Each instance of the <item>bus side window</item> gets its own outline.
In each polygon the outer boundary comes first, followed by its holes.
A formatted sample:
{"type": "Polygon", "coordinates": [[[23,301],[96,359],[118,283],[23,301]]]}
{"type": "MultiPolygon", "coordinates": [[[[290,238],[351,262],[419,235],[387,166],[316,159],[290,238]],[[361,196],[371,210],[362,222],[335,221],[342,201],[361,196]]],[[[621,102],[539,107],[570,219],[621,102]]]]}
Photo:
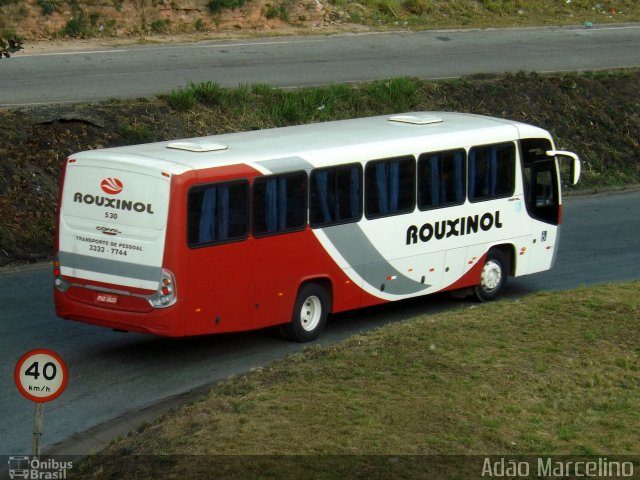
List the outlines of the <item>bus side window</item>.
{"type": "Polygon", "coordinates": [[[520,143],[522,156],[525,204],[530,215],[534,218],[552,224],[557,224],[559,220],[559,188],[557,178],[557,171],[555,159],[547,156],[546,152],[552,148],[551,142],[546,139],[523,139],[520,143]]]}
{"type": "Polygon", "coordinates": [[[358,221],[362,215],[362,169],[359,163],[345,166],[324,168],[313,170],[310,177],[310,206],[309,211],[310,223],[313,228],[358,221]]]}
{"type": "Polygon", "coordinates": [[[422,210],[444,206],[458,205],[464,203],[465,195],[465,171],[464,166],[465,150],[454,150],[452,151],[438,152],[421,154],[418,160],[418,207],[422,210]]]}
{"type": "Polygon", "coordinates": [[[263,236],[303,229],[306,225],[306,217],[307,205],[306,201],[307,181],[307,176],[305,172],[296,172],[291,174],[275,175],[256,178],[253,188],[253,232],[255,236],[263,236]]]}
{"type": "Polygon", "coordinates": [[[189,191],[187,203],[188,207],[188,218],[187,223],[188,241],[189,247],[195,247],[245,239],[248,232],[248,197],[249,185],[247,180],[234,181],[194,187],[189,191]]]}
{"type": "Polygon", "coordinates": [[[371,161],[366,164],[365,171],[365,214],[367,218],[375,218],[411,212],[415,206],[415,160],[413,156],[405,156],[390,159],[371,161]]]}
{"type": "Polygon", "coordinates": [[[543,171],[536,171],[536,175],[535,186],[536,190],[535,201],[535,206],[540,207],[553,204],[553,182],[550,170],[545,170],[543,171]]]}
{"type": "Polygon", "coordinates": [[[468,173],[469,177],[468,192],[470,201],[481,201],[510,196],[513,194],[515,186],[515,147],[513,143],[502,144],[471,148],[469,153],[468,166],[468,173]]]}

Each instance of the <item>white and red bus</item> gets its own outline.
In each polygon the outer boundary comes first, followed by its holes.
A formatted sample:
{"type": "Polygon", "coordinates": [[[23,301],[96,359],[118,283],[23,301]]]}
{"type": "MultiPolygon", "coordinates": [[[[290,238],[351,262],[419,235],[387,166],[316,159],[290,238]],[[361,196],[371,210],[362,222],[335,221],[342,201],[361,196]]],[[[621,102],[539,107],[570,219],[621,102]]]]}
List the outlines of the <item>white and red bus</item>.
{"type": "Polygon", "coordinates": [[[559,158],[570,158],[574,184],[578,179],[581,166],[575,153],[557,151],[550,133],[542,129],[518,122],[470,114],[421,112],[262,130],[82,152],[67,158],[63,171],[58,214],[54,269],[56,311],[59,316],[125,331],[134,331],[174,337],[249,330],[279,325],[286,337],[308,342],[321,332],[328,314],[443,291],[472,293],[482,300],[494,299],[501,291],[508,276],[520,276],[550,269],[556,256],[562,209],[559,158]]]}

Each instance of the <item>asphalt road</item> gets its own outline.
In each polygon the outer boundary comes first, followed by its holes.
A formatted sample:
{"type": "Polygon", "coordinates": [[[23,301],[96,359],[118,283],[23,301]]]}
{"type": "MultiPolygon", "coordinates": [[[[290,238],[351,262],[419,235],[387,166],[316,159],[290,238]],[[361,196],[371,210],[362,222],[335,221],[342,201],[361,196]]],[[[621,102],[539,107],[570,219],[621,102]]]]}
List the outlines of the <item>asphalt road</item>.
{"type": "Polygon", "coordinates": [[[110,48],[102,50],[41,54],[30,54],[28,47],[1,64],[0,106],[148,97],[187,85],[189,81],[214,81],[231,88],[242,84],[265,83],[275,86],[286,87],[363,81],[401,76],[412,76],[432,79],[482,73],[498,73],[520,71],[567,71],[640,66],[640,24],[588,28],[577,27],[450,31],[396,32],[369,34],[295,37],[110,48]]]}
{"type": "MultiPolygon", "coordinates": [[[[13,383],[13,369],[21,355],[31,349],[42,347],[54,350],[66,361],[69,371],[69,384],[62,396],[45,406],[43,449],[92,428],[89,433],[77,435],[61,450],[68,454],[84,454],[106,442],[114,435],[133,429],[142,418],[139,414],[148,413],[152,416],[158,411],[180,401],[185,392],[206,390],[206,386],[232,375],[241,373],[301,350],[303,346],[282,340],[269,331],[176,340],[170,340],[135,334],[121,334],[105,329],[59,319],[54,315],[50,267],[43,265],[0,273],[0,455],[25,455],[31,452],[34,404],[21,396],[13,383]],[[160,408],[145,409],[160,402],[160,408]]],[[[640,278],[640,190],[625,193],[571,198],[565,201],[560,250],[555,268],[548,272],[510,280],[505,296],[514,297],[551,289],[567,289],[581,285],[640,278]]],[[[453,300],[445,294],[342,314],[331,318],[320,343],[335,342],[361,331],[421,314],[470,306],[469,301],[453,300]]]]}

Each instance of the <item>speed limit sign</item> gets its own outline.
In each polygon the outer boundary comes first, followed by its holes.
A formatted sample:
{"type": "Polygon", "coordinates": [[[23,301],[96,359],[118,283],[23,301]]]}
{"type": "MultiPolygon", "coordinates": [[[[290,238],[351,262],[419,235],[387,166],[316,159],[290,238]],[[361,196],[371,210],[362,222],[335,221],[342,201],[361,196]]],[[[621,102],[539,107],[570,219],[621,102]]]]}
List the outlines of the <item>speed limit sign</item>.
{"type": "Polygon", "coordinates": [[[21,394],[28,399],[38,403],[44,403],[53,400],[62,394],[66,386],[68,377],[67,367],[61,357],[54,352],[46,349],[36,349],[26,353],[21,357],[16,366],[14,372],[14,377],[16,385],[21,394]]]}

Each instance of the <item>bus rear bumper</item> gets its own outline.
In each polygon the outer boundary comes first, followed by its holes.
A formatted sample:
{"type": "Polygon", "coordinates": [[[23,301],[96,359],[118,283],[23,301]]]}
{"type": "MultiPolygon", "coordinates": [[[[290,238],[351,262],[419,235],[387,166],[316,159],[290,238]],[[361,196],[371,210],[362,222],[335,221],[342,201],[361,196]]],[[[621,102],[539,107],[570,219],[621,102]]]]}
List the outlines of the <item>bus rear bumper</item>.
{"type": "Polygon", "coordinates": [[[94,325],[125,331],[151,334],[160,336],[179,337],[184,335],[175,319],[180,317],[176,314],[176,306],[162,309],[154,309],[147,303],[147,308],[138,307],[131,309],[119,308],[115,306],[99,306],[76,298],[72,291],[62,292],[54,288],[54,295],[56,314],[63,319],[78,321],[94,325]]]}

